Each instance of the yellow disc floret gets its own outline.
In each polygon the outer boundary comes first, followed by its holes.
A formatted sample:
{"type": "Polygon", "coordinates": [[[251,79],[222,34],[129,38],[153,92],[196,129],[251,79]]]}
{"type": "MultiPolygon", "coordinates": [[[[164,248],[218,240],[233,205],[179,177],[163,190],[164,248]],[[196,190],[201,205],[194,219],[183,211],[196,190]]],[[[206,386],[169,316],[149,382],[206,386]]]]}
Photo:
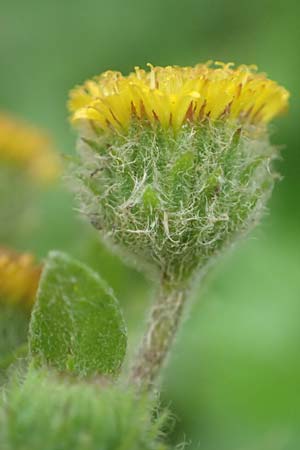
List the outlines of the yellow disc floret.
{"type": "Polygon", "coordinates": [[[46,134],[32,126],[24,123],[6,114],[0,112],[0,164],[7,164],[20,167],[26,171],[33,180],[37,180],[45,182],[51,181],[56,178],[60,170],[59,160],[52,143],[50,139],[46,134]]]}
{"type": "Polygon", "coordinates": [[[176,130],[188,121],[195,122],[206,119],[213,120],[234,120],[253,124],[262,123],[267,123],[275,116],[286,110],[288,102],[289,93],[275,82],[269,79],[263,74],[257,73],[255,66],[240,66],[235,69],[232,64],[217,63],[213,64],[199,64],[194,67],[179,67],[175,66],[155,67],[149,64],[149,72],[137,67],[134,72],[124,77],[120,72],[108,71],[76,88],[70,92],[69,108],[72,114],[71,120],[76,125],[90,123],[93,128],[104,130],[112,129],[119,131],[126,130],[134,118],[143,119],[154,125],[157,121],[165,128],[172,127],[176,130]]]}
{"type": "Polygon", "coordinates": [[[21,304],[26,307],[31,307],[34,302],[39,281],[41,272],[41,266],[36,263],[33,255],[26,253],[18,253],[5,248],[0,248],[0,303],[15,305],[21,304]]]}

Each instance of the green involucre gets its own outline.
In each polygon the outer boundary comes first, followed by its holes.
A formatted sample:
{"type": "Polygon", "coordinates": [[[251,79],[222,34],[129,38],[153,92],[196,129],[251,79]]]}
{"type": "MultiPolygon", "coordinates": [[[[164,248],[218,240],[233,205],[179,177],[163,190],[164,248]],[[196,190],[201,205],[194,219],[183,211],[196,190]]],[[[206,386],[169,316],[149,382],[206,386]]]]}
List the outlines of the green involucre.
{"type": "Polygon", "coordinates": [[[133,124],[126,135],[111,134],[94,135],[82,138],[79,145],[80,161],[74,172],[77,182],[77,192],[83,212],[88,216],[95,227],[101,231],[107,241],[115,245],[131,258],[146,266],[150,266],[170,279],[183,280],[189,277],[195,269],[201,268],[224,247],[233,241],[237,235],[246,231],[258,220],[273,185],[274,177],[270,166],[276,152],[270,144],[266,130],[253,127],[241,128],[236,123],[212,123],[208,121],[203,124],[186,124],[176,136],[173,131],[160,128],[153,129],[145,124],[133,124]]]}

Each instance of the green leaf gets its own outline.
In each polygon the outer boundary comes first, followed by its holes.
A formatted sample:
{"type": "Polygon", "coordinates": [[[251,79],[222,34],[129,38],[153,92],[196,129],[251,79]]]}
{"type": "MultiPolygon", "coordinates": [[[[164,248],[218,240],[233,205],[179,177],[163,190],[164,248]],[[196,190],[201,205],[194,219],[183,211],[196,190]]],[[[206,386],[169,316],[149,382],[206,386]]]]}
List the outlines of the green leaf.
{"type": "Polygon", "coordinates": [[[89,268],[60,252],[50,252],[43,271],[37,296],[37,301],[33,311],[30,327],[29,339],[31,356],[38,365],[48,364],[53,366],[59,370],[73,373],[77,375],[106,374],[114,375],[118,373],[124,358],[126,349],[126,331],[123,318],[117,302],[112,293],[99,276],[89,268]]]}

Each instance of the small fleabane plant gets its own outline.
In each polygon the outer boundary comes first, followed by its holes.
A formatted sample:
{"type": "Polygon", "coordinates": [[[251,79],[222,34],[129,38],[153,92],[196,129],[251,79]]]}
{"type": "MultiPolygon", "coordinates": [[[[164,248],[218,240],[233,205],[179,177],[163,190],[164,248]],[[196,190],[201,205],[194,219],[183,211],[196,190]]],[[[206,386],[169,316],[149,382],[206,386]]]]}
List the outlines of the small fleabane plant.
{"type": "MultiPolygon", "coordinates": [[[[50,252],[41,267],[35,265],[31,257],[0,250],[0,299],[19,305],[33,306],[29,327],[27,365],[3,388],[0,400],[0,447],[9,450],[45,449],[166,450],[161,438],[167,415],[157,407],[152,388],[165,361],[181,321],[193,280],[230,244],[256,224],[263,211],[276,177],[272,167],[276,151],[269,141],[268,122],[287,108],[288,92],[251,66],[234,67],[230,64],[198,64],[194,67],[151,67],[148,71],[137,68],[128,76],[109,71],[73,90],[69,102],[72,122],[79,131],[79,158],[73,169],[73,177],[82,210],[106,241],[158,283],[158,292],[140,348],[130,366],[129,373],[124,365],[127,343],[127,331],[121,309],[112,291],[98,274],[85,265],[58,251],[50,252]]],[[[28,171],[34,169],[29,162],[28,171]]],[[[18,149],[16,159],[21,159],[18,149]]]]}
{"type": "Polygon", "coordinates": [[[276,150],[269,142],[268,123],[287,109],[289,94],[284,88],[257,71],[254,66],[240,66],[234,69],[233,64],[216,63],[212,64],[199,64],[194,67],[149,67],[148,71],[138,68],[126,77],[119,72],[108,71],[71,91],[69,102],[72,123],[79,132],[78,148],[80,159],[73,172],[77,181],[77,193],[82,210],[107,242],[119,250],[125,257],[135,261],[148,274],[160,282],[160,288],[149,321],[149,325],[132,369],[131,380],[143,389],[151,386],[159,372],[178,328],[192,280],[196,274],[204,271],[208,264],[230,244],[256,224],[265,208],[266,201],[270,195],[276,176],[272,168],[272,162],[276,156],[276,150]]]}

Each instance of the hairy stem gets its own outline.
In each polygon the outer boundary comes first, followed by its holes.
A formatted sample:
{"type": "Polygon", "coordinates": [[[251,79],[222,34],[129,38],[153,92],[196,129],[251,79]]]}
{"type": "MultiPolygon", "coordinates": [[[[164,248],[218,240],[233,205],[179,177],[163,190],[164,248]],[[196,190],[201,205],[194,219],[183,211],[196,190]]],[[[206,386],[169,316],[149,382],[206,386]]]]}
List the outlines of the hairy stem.
{"type": "Polygon", "coordinates": [[[177,332],[179,325],[180,325],[187,293],[187,289],[162,281],[160,287],[156,301],[152,308],[148,323],[147,328],[131,372],[131,381],[142,390],[151,388],[165,362],[177,332]]]}

